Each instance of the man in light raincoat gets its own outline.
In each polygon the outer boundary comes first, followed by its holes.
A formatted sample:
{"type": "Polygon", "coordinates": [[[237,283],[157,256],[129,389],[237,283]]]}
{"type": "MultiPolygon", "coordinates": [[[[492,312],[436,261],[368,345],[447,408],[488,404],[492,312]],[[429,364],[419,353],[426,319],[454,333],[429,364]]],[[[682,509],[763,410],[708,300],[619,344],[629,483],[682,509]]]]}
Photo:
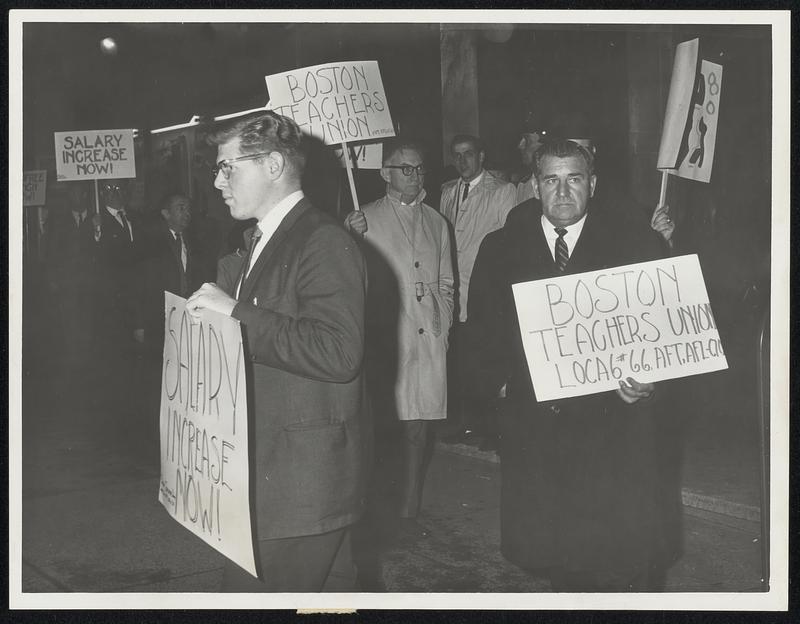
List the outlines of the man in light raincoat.
{"type": "Polygon", "coordinates": [[[446,355],[454,307],[454,276],[447,222],[435,209],[423,203],[425,192],[423,185],[425,170],[421,148],[409,143],[398,142],[386,146],[381,176],[387,183],[385,196],[348,215],[344,223],[349,230],[360,235],[368,264],[369,286],[367,309],[367,374],[377,418],[392,416],[400,421],[403,433],[405,471],[400,517],[412,518],[417,515],[421,498],[426,449],[430,436],[430,422],[447,416],[447,386],[446,355]]]}
{"type": "Polygon", "coordinates": [[[497,428],[491,404],[477,400],[465,383],[463,372],[469,364],[464,359],[461,339],[467,319],[467,299],[473,266],[483,238],[489,233],[503,227],[508,213],[515,206],[516,190],[514,185],[499,178],[484,168],[485,151],[479,137],[461,134],[451,140],[451,157],[460,177],[441,185],[440,211],[453,226],[457,263],[458,314],[451,338],[450,369],[451,389],[451,416],[460,430],[452,441],[479,443],[484,450],[496,449],[497,428]]]}

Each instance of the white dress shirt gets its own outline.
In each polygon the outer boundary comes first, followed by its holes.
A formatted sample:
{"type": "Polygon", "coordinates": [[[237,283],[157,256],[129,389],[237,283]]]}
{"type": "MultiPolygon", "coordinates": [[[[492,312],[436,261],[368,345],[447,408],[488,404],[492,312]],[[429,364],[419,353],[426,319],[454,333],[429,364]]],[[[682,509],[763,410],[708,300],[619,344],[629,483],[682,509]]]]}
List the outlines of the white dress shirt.
{"type": "MultiPolygon", "coordinates": [[[[584,216],[577,222],[565,228],[567,232],[564,236],[569,256],[571,257],[574,248],[579,238],[586,219],[586,213],[584,216]]],[[[555,231],[555,226],[549,221],[545,215],[542,215],[541,220],[542,228],[552,256],[555,262],[555,246],[558,235],[555,231]]]]}
{"type": "Polygon", "coordinates": [[[255,264],[260,254],[276,231],[285,217],[290,211],[304,196],[303,190],[298,190],[288,195],[277,204],[259,221],[258,226],[262,234],[253,252],[250,264],[247,270],[247,274],[255,264]]]}

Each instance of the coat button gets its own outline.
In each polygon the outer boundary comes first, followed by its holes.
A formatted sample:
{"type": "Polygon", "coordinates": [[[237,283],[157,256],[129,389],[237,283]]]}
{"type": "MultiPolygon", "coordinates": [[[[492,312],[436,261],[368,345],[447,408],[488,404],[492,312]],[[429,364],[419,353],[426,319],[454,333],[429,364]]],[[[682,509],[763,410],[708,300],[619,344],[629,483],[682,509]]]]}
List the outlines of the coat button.
{"type": "Polygon", "coordinates": [[[559,414],[560,412],[561,411],[559,406],[555,405],[551,405],[550,407],[550,411],[554,414],[559,414]]]}
{"type": "Polygon", "coordinates": [[[419,328],[418,332],[420,335],[424,333],[424,329],[423,328],[419,328]]]}
{"type": "Polygon", "coordinates": [[[415,268],[419,268],[420,264],[417,260],[414,264],[415,268]]]}
{"type": "Polygon", "coordinates": [[[256,354],[255,356],[254,354],[250,356],[251,361],[255,361],[256,359],[256,354]]]}

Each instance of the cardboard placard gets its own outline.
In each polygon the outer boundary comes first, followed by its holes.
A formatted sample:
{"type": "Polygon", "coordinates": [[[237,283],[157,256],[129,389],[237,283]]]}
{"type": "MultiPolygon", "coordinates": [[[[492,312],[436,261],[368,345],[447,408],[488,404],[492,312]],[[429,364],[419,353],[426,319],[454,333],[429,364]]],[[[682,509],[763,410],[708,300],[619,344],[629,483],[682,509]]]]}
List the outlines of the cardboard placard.
{"type": "Polygon", "coordinates": [[[394,136],[394,129],[387,102],[377,61],[356,61],[329,63],[297,69],[265,77],[270,99],[270,108],[279,114],[292,118],[303,131],[322,140],[327,146],[354,141],[374,140],[394,136]]]}
{"type": "Polygon", "coordinates": [[[656,167],[673,175],[708,183],[710,179],[714,156],[722,83],[722,66],[706,60],[698,62],[699,48],[699,38],[679,44],[676,49],[670,88],[656,167]]]}
{"type": "Polygon", "coordinates": [[[57,180],[76,180],[130,178],[136,178],[133,129],[115,129],[105,130],[62,132],[54,132],[57,180]]]}
{"type": "MultiPolygon", "coordinates": [[[[348,146],[351,150],[351,159],[355,169],[365,170],[366,169],[381,169],[383,158],[383,145],[380,143],[362,143],[348,146]]],[[[345,158],[343,146],[341,144],[332,148],[342,167],[347,167],[347,162],[345,158]]]]}
{"type": "Polygon", "coordinates": [[[186,300],[165,291],[165,334],[160,415],[161,471],[158,499],[175,520],[247,571],[256,576],[252,537],[249,497],[248,429],[245,367],[241,329],[237,320],[205,310],[199,321],[192,318],[185,309],[186,300]]]}
{"type": "Polygon", "coordinates": [[[23,172],[23,206],[43,206],[46,202],[46,194],[47,170],[33,170],[23,172]]]}
{"type": "Polygon", "coordinates": [[[653,382],[726,369],[727,363],[706,290],[697,255],[678,257],[517,284],[513,288],[524,348],[537,400],[542,401],[578,396],[617,389],[620,381],[631,377],[639,382],[653,382]]]}

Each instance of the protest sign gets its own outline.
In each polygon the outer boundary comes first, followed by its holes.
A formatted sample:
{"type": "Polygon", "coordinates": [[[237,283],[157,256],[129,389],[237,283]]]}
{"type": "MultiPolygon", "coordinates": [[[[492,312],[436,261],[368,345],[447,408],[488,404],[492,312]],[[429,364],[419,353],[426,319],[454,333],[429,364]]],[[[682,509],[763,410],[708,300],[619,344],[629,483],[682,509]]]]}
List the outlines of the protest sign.
{"type": "Polygon", "coordinates": [[[224,555],[252,574],[256,575],[252,542],[249,495],[247,402],[243,347],[239,321],[206,310],[200,320],[192,319],[185,308],[186,300],[165,291],[165,333],[160,416],[161,464],[159,500],[177,521],[224,555]]]}
{"type": "MultiPolygon", "coordinates": [[[[352,151],[351,154],[353,164],[356,169],[381,169],[383,156],[383,147],[381,143],[361,143],[359,144],[350,144],[346,146],[352,151]]],[[[344,153],[345,145],[333,146],[334,152],[342,167],[347,167],[347,160],[344,153]]]]}
{"type": "Polygon", "coordinates": [[[727,363],[709,302],[697,255],[678,257],[517,284],[513,288],[523,345],[537,400],[552,400],[618,389],[620,381],[631,377],[639,382],[652,382],[725,369],[727,363]]]}
{"type": "Polygon", "coordinates": [[[322,140],[327,145],[388,137],[395,134],[379,70],[377,60],[330,63],[297,69],[265,77],[270,99],[270,106],[275,112],[293,119],[303,131],[322,140]]]}
{"type": "Polygon", "coordinates": [[[43,206],[46,202],[46,188],[47,170],[33,170],[23,172],[23,206],[43,206]]]}
{"type": "Polygon", "coordinates": [[[714,156],[722,81],[722,66],[699,58],[699,38],[679,44],[676,48],[669,93],[657,162],[657,168],[673,175],[709,183],[714,156]]]}
{"type": "Polygon", "coordinates": [[[122,178],[136,178],[133,129],[117,129],[115,130],[103,130],[64,132],[54,132],[57,180],[76,180],[122,178]]]}

